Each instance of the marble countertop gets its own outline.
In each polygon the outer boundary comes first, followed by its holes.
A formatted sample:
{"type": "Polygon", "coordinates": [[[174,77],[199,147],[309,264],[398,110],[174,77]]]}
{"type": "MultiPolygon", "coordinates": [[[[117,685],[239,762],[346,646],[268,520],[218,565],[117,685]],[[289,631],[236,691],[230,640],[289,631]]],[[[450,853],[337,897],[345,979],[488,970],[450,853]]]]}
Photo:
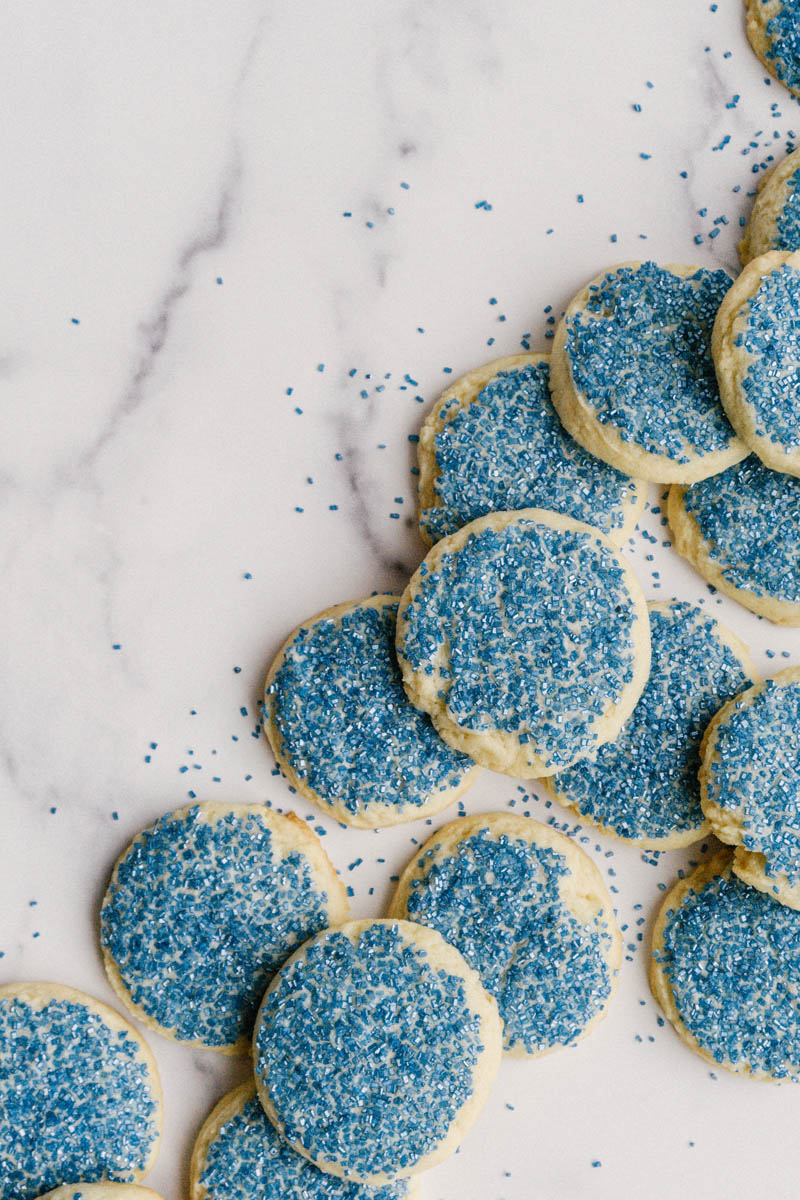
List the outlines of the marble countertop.
{"type": "MultiPolygon", "coordinates": [[[[413,436],[434,397],[458,374],[498,355],[546,347],[553,319],[582,283],[612,262],[643,258],[735,266],[739,221],[761,168],[793,141],[800,111],[748,49],[739,0],[574,0],[568,4],[423,0],[137,4],[8,2],[0,12],[0,56],[7,118],[2,133],[4,215],[0,552],[4,571],[0,756],[0,979],[54,978],[113,1002],[96,940],[97,906],[114,859],[135,831],[192,796],[296,807],[257,728],[260,689],[270,657],[296,622],[332,603],[402,587],[424,552],[414,525],[413,436]]],[[[508,1200],[641,1197],[794,1196],[800,1164],[800,1091],[713,1072],[660,1023],[646,980],[648,932],[662,892],[693,851],[652,856],[591,834],[588,847],[615,889],[627,947],[619,991],[607,1021],[577,1048],[534,1062],[505,1061],[489,1106],[457,1155],[426,1178],[424,1200],[508,1200]]],[[[211,1104],[245,1075],[245,1065],[150,1036],[165,1088],[166,1124],[161,1156],[148,1182],[169,1200],[183,1196],[190,1145],[211,1104]]],[[[648,596],[700,600],[750,644],[765,674],[800,660],[800,631],[780,630],[717,596],[669,550],[661,513],[649,513],[629,552],[648,596]]],[[[320,815],[327,849],[354,890],[355,915],[380,914],[391,885],[380,855],[396,874],[430,828],[418,823],[379,833],[344,830],[320,815]]],[[[464,800],[469,813],[509,806],[549,819],[540,789],[486,773],[464,800]]]]}

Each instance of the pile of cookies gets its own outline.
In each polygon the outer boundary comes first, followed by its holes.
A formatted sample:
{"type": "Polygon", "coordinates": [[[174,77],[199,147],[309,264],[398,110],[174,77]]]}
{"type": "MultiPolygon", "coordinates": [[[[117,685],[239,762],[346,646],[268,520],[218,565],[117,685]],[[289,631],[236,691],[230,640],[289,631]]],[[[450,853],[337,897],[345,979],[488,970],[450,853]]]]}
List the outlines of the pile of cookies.
{"type": "MultiPolygon", "coordinates": [[[[776,623],[800,622],[800,150],[763,181],[741,250],[745,267],[739,278],[693,265],[626,262],[597,275],[567,306],[551,351],[503,358],[462,377],[437,402],[419,434],[420,533],[430,549],[401,596],[380,595],[328,609],[293,630],[268,670],[263,727],[289,786],[345,825],[370,830],[435,815],[460,797],[483,769],[541,782],[553,797],[610,836],[655,850],[689,845],[713,832],[726,846],[668,893],[655,926],[651,972],[652,990],[681,1037],[707,1061],[757,1077],[800,1080],[800,667],[760,683],[744,643],[700,608],[680,601],[648,603],[621,550],[645,505],[647,480],[670,485],[668,515],[677,548],[711,585],[776,623]]],[[[482,1109],[505,1053],[533,1058],[576,1043],[604,1019],[622,962],[620,929],[598,869],[572,838],[509,812],[460,817],[436,831],[405,866],[384,919],[351,920],[347,891],[307,821],[257,805],[196,804],[167,814],[134,838],[114,866],[100,912],[100,946],[112,989],[141,1025],[177,1041],[252,1059],[252,1077],[220,1101],[201,1128],[191,1161],[191,1200],[418,1198],[420,1173],[453,1153],[482,1109]]],[[[138,1183],[153,1163],[162,1131],[162,1099],[156,1064],[142,1036],[120,1014],[81,992],[55,984],[11,984],[0,989],[0,1200],[155,1200],[138,1183]]]]}

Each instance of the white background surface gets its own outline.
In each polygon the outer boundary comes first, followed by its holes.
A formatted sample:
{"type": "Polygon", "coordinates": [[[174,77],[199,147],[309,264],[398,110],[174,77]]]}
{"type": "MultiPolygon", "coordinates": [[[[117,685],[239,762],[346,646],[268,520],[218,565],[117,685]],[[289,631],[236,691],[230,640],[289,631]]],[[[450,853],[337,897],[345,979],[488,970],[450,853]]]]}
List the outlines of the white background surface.
{"type": "MultiPolygon", "coordinates": [[[[292,803],[264,742],[252,738],[266,665],[296,622],[332,603],[402,587],[423,552],[415,530],[411,435],[445,383],[487,359],[546,344],[546,304],[557,313],[586,280],[611,262],[644,257],[735,266],[739,215],[747,211],[752,165],[782,152],[800,115],[790,95],[765,77],[745,41],[739,0],[638,0],[338,3],[150,3],[7,0],[0,10],[3,188],[0,483],[3,596],[0,729],[0,980],[51,978],[114,1001],[96,948],[96,909],[113,860],[133,834],[194,791],[198,798],[292,803]]],[[[591,837],[588,846],[614,886],[630,952],[609,1020],[578,1048],[533,1063],[505,1062],[488,1108],[456,1157],[426,1177],[425,1200],[560,1200],[573,1197],[794,1196],[800,1163],[800,1091],[709,1072],[658,1019],[646,982],[646,938],[661,892],[692,852],[665,855],[652,867],[637,849],[591,837]]],[[[170,1200],[183,1195],[190,1144],[209,1107],[244,1074],[245,1066],[151,1037],[165,1084],[166,1125],[161,1157],[148,1182],[170,1200]]],[[[800,659],[800,633],[773,628],[732,603],[712,598],[697,575],[660,544],[668,534],[650,514],[658,548],[636,535],[631,557],[649,598],[700,599],[749,643],[766,674],[800,659]]],[[[328,851],[354,889],[354,915],[380,914],[390,887],[382,856],[395,874],[431,828],[417,823],[379,834],[340,829],[318,813],[328,851]]],[[[548,819],[536,788],[486,773],[466,798],[467,812],[516,806],[548,819]]]]}

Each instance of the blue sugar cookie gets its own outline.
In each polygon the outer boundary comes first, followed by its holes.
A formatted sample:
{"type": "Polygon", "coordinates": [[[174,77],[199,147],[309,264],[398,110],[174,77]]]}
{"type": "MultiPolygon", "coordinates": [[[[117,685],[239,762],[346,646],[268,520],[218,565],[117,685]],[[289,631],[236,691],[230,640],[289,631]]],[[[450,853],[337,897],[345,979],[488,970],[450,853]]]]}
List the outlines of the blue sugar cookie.
{"type": "Polygon", "coordinates": [[[198,1135],[191,1162],[190,1200],[418,1200],[419,1190],[416,1178],[406,1179],[375,1188],[350,1182],[321,1171],[287,1145],[268,1120],[257,1097],[254,1084],[249,1082],[236,1089],[223,1098],[212,1111],[198,1135]]]}
{"type": "Polygon", "coordinates": [[[706,1061],[755,1078],[800,1081],[800,914],[739,880],[732,872],[732,852],[726,848],[681,881],[665,897],[654,928],[650,978],[653,993],[683,1041],[706,1061]]]}
{"type": "Polygon", "coordinates": [[[524,354],[498,360],[465,375],[444,392],[421,428],[418,447],[420,532],[428,546],[473,520],[491,512],[541,507],[577,518],[605,532],[619,546],[631,535],[646,501],[646,485],[615,470],[588,453],[567,434],[552,407],[549,385],[549,354],[524,354]]]}
{"type": "Polygon", "coordinates": [[[688,845],[706,835],[709,827],[701,807],[698,775],[701,739],[707,724],[720,705],[757,677],[746,646],[732,633],[692,604],[676,601],[649,604],[652,656],[650,675],[642,696],[616,741],[600,748],[594,758],[582,761],[545,782],[556,798],[610,835],[662,850],[688,845]]]}
{"type": "Polygon", "coordinates": [[[673,486],[669,493],[668,513],[675,549],[685,557],[709,583],[747,608],[778,624],[800,625],[800,481],[792,476],[768,470],[756,456],[752,456],[717,476],[685,488],[673,486]]]}
{"type": "Polygon", "coordinates": [[[365,828],[382,827],[438,813],[468,788],[477,776],[473,762],[444,743],[427,717],[415,709],[406,698],[394,648],[398,597],[379,595],[363,601],[335,606],[299,626],[289,637],[270,667],[265,688],[264,727],[275,757],[291,784],[303,795],[345,824],[365,828]]]}
{"type": "Polygon", "coordinates": [[[256,1022],[254,1052],[256,1087],[267,1115],[291,1146],[326,1172],[363,1184],[381,1186],[424,1170],[452,1154],[483,1107],[499,1067],[502,1038],[497,1006],[464,958],[435,931],[404,921],[353,921],[308,941],[278,974],[266,994],[256,1022]]]}
{"type": "Polygon", "coordinates": [[[740,260],[745,265],[755,258],[772,250],[792,251],[800,248],[800,149],[789,154],[774,168],[761,176],[758,186],[758,192],[745,233],[739,245],[740,260]]]}
{"type": "Polygon", "coordinates": [[[771,469],[800,477],[800,252],[771,251],[751,261],[733,284],[720,307],[714,326],[712,346],[722,402],[729,420],[743,441],[771,469]]]}
{"type": "Polygon", "coordinates": [[[285,816],[263,806],[204,803],[168,813],[136,837],[117,862],[101,908],[101,943],[108,977],[117,994],[138,1019],[164,1036],[228,1053],[247,1053],[258,1005],[273,974],[304,940],[324,927],[346,920],[350,910],[345,889],[312,829],[292,814],[285,816]]]}
{"type": "Polygon", "coordinates": [[[403,918],[434,928],[463,955],[496,1000],[504,1027],[504,1050],[516,1056],[541,1055],[573,1044],[590,1032],[605,1016],[616,985],[621,955],[621,937],[608,893],[594,863],[573,841],[539,822],[502,812],[458,819],[443,827],[417,852],[402,875],[390,905],[389,916],[403,918]]]}
{"type": "Polygon", "coordinates": [[[429,714],[444,740],[485,766],[514,776],[535,777],[550,774],[593,752],[616,735],[642,692],[649,669],[649,622],[639,583],[617,550],[600,532],[570,518],[536,508],[482,517],[434,546],[406,588],[398,614],[397,647],[406,690],[413,704],[429,714]]]}
{"type": "Polygon", "coordinates": [[[768,71],[798,97],[800,97],[800,2],[796,0],[745,0],[747,13],[747,35],[753,49],[768,71]]]}
{"type": "Polygon", "coordinates": [[[658,482],[688,483],[711,476],[745,457],[747,449],[736,436],[720,403],[711,352],[711,331],[718,308],[732,281],[724,271],[690,266],[632,262],[613,267],[591,281],[570,303],[555,335],[551,360],[551,386],[554,407],[568,432],[585,449],[626,474],[658,482]]]}
{"type": "Polygon", "coordinates": [[[741,879],[791,907],[800,909],[800,668],[792,667],[745,691],[724,705],[711,721],[704,739],[700,778],[703,808],[715,834],[723,841],[735,847],[733,870],[741,879]]]}
{"type": "Polygon", "coordinates": [[[157,1155],[162,1123],[160,1082],[154,1058],[140,1035],[117,1012],[82,992],[54,983],[16,983],[0,987],[0,1197],[4,1200],[32,1200],[65,1180],[136,1182],[148,1172],[157,1155]]]}

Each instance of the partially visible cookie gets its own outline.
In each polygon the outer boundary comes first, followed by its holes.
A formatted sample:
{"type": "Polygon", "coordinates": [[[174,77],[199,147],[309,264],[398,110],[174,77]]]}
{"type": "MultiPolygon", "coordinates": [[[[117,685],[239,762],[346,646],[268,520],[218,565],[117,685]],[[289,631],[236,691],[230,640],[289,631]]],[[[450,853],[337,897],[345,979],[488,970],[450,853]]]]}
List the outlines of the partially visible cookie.
{"type": "Polygon", "coordinates": [[[168,813],[138,835],[117,861],[101,908],[100,931],[105,967],[114,991],[139,1020],[164,1036],[227,1053],[247,1053],[258,1006],[272,975],[305,939],[330,924],[344,921],[350,913],[346,891],[312,829],[292,814],[286,817],[261,805],[202,803],[168,813]]]}
{"type": "Polygon", "coordinates": [[[747,449],[736,435],[721,407],[711,354],[711,332],[717,309],[732,281],[724,271],[674,264],[662,267],[653,262],[627,262],[611,268],[594,278],[570,303],[555,335],[551,361],[552,403],[569,434],[589,452],[630,476],[666,483],[688,483],[711,476],[745,457],[747,449]]]}
{"type": "Polygon", "coordinates": [[[706,835],[709,826],[701,807],[698,777],[701,739],[708,722],[721,704],[757,677],[747,648],[734,634],[697,607],[682,601],[649,603],[652,656],[650,676],[638,704],[615,741],[602,746],[593,758],[582,761],[543,782],[555,797],[608,834],[652,848],[667,849],[688,845],[706,835]]]}
{"type": "Polygon", "coordinates": [[[631,712],[646,682],[650,664],[649,625],[642,590],[629,566],[605,535],[568,517],[538,509],[484,516],[443,540],[430,551],[405,590],[398,615],[397,649],[406,689],[413,704],[429,714],[444,740],[493,770],[525,778],[552,774],[613,739],[631,712]]]}
{"type": "Polygon", "coordinates": [[[800,626],[800,481],[795,477],[771,471],[753,455],[719,475],[686,488],[673,485],[669,493],[668,518],[674,537],[674,546],[710,584],[754,612],[777,624],[800,626]]]}
{"type": "Polygon", "coordinates": [[[365,828],[376,828],[430,816],[452,803],[475,780],[477,769],[466,756],[442,742],[429,719],[412,706],[405,694],[394,648],[398,597],[379,595],[362,601],[333,606],[295,628],[271,665],[266,682],[263,725],[276,759],[292,785],[304,796],[345,824],[365,828]]]}
{"type": "Polygon", "coordinates": [[[149,1048],[134,1028],[113,1009],[80,991],[59,984],[41,982],[0,985],[0,1196],[5,1200],[32,1200],[70,1178],[135,1183],[144,1177],[155,1161],[161,1136],[162,1101],[158,1070],[149,1048]]]}
{"type": "Polygon", "coordinates": [[[512,814],[493,813],[458,819],[443,827],[415,854],[400,878],[389,908],[389,917],[406,918],[435,929],[461,952],[497,1001],[504,1026],[504,1050],[516,1056],[538,1056],[571,1045],[588,1034],[605,1016],[616,986],[621,956],[621,936],[608,892],[594,863],[573,841],[541,823],[512,814]]]}
{"type": "Polygon", "coordinates": [[[794,666],[745,691],[724,705],[710,723],[704,738],[700,779],[703,809],[715,834],[723,841],[735,847],[733,870],[742,880],[795,909],[800,909],[800,668],[794,666]]]}
{"type": "Polygon", "coordinates": [[[800,5],[797,0],[745,0],[747,15],[747,36],[756,54],[770,73],[800,98],[800,5]]]}
{"type": "Polygon", "coordinates": [[[353,1183],[323,1172],[288,1146],[267,1118],[257,1097],[254,1083],[248,1082],[229,1093],[214,1108],[200,1130],[191,1159],[190,1200],[419,1200],[418,1176],[375,1188],[353,1183]]]}
{"type": "Polygon", "coordinates": [[[503,1039],[496,1001],[486,993],[475,970],[436,931],[405,921],[353,921],[318,935],[303,946],[278,973],[263,999],[254,1034],[255,1079],[259,1097],[270,1120],[293,1148],[326,1172],[363,1184],[384,1185],[425,1170],[453,1153],[482,1109],[498,1070],[503,1039]]]}
{"type": "Polygon", "coordinates": [[[800,914],[739,880],[732,872],[732,851],[722,850],[680,882],[665,897],[654,928],[650,980],[653,994],[686,1045],[708,1062],[755,1078],[800,1081],[800,914]]]}
{"type": "Polygon", "coordinates": [[[443,393],[421,428],[418,444],[420,532],[428,546],[473,520],[491,512],[540,507],[571,516],[603,531],[619,546],[631,535],[646,502],[646,484],[618,472],[587,452],[565,432],[552,406],[549,385],[549,354],[533,353],[501,358],[462,377],[443,393]]]}
{"type": "Polygon", "coordinates": [[[38,1198],[38,1200],[161,1200],[160,1196],[150,1189],[131,1184],[109,1183],[79,1183],[62,1185],[38,1198]]]}
{"type": "Polygon", "coordinates": [[[796,316],[800,306],[800,252],[771,251],[751,261],[733,284],[720,306],[714,325],[712,347],[722,403],[730,421],[739,436],[768,468],[800,477],[800,322],[796,316]]]}
{"type": "Polygon", "coordinates": [[[760,177],[757,194],[745,233],[739,244],[739,255],[744,266],[755,258],[772,250],[791,251],[800,249],[800,148],[789,154],[776,166],[760,177]]]}

